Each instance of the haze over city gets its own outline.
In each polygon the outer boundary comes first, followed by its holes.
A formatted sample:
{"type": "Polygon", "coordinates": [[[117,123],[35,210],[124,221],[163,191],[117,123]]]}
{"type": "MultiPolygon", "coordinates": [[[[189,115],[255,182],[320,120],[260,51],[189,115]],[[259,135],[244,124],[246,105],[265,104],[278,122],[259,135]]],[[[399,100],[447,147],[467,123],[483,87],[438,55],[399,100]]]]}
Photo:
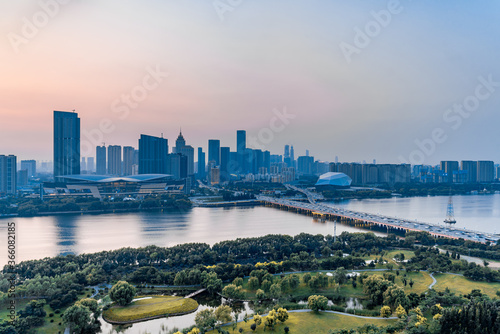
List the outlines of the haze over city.
{"type": "Polygon", "coordinates": [[[498,160],[498,154],[491,149],[499,139],[500,71],[497,35],[500,4],[496,2],[473,3],[458,1],[444,5],[429,1],[326,2],[271,1],[261,2],[235,1],[233,6],[222,6],[216,1],[194,2],[73,1],[3,2],[0,6],[0,53],[3,65],[0,86],[0,152],[16,154],[21,159],[52,160],[52,110],[77,111],[82,121],[82,143],[107,119],[112,129],[87,139],[92,145],[136,145],[141,133],[164,137],[173,142],[181,128],[188,144],[206,149],[208,139],[216,138],[234,150],[236,129],[246,129],[250,140],[263,135],[262,129],[271,129],[272,140],[258,141],[261,148],[282,154],[284,144],[293,144],[297,155],[304,155],[307,148],[318,159],[333,161],[336,155],[343,161],[372,161],[400,163],[419,148],[415,141],[434,142],[435,148],[421,161],[409,161],[430,164],[449,159],[498,160]],[[293,115],[283,127],[273,128],[272,123],[277,111],[293,115]],[[467,110],[458,113],[453,104],[469,104],[467,110]],[[439,129],[439,140],[433,139],[435,129],[439,129]]]}

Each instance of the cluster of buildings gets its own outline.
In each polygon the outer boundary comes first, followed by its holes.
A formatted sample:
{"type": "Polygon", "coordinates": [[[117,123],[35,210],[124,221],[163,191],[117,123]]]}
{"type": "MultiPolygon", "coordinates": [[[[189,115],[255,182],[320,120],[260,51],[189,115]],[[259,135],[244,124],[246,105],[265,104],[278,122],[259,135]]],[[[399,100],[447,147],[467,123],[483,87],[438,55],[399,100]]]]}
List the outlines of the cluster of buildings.
{"type": "MultiPolygon", "coordinates": [[[[219,139],[209,139],[207,153],[201,146],[197,148],[197,158],[195,162],[195,148],[187,144],[181,130],[171,150],[167,138],[141,134],[138,140],[138,147],[114,145],[97,146],[95,157],[80,157],[80,119],[75,112],[54,111],[53,182],[46,182],[41,185],[41,194],[101,195],[146,193],[169,191],[180,191],[189,192],[193,183],[198,179],[212,185],[232,180],[259,181],[281,183],[292,182],[303,176],[312,176],[317,177],[329,173],[326,178],[340,180],[357,185],[376,185],[415,182],[431,183],[484,183],[496,181],[500,175],[500,168],[491,161],[443,161],[437,166],[400,164],[354,163],[330,162],[315,160],[306,149],[306,155],[295,158],[294,146],[285,145],[283,155],[273,154],[266,150],[247,148],[246,130],[237,130],[236,135],[236,150],[232,152],[230,146],[222,146],[219,139]]],[[[0,155],[0,194],[15,194],[21,187],[26,187],[37,174],[37,162],[33,160],[23,160],[18,162],[15,155],[0,155]]],[[[49,166],[50,162],[43,162],[41,166],[45,171],[49,166]]]]}

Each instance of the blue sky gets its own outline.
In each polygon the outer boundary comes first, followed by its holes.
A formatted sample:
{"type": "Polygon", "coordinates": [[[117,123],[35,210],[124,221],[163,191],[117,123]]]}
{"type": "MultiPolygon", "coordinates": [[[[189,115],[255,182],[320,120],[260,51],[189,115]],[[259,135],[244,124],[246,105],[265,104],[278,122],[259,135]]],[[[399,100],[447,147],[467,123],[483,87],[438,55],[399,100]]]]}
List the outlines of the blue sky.
{"type": "Polygon", "coordinates": [[[263,148],[282,154],[284,144],[294,144],[296,155],[304,155],[306,148],[317,158],[323,160],[359,161],[435,163],[441,160],[485,159],[498,161],[500,86],[478,88],[486,96],[458,123],[447,110],[457,103],[471,102],[482,79],[500,83],[499,3],[492,1],[475,2],[393,1],[151,1],[121,1],[45,0],[37,1],[3,2],[0,6],[0,74],[0,154],[15,154],[22,158],[52,159],[52,110],[77,110],[82,120],[82,130],[94,134],[82,139],[86,147],[101,143],[136,146],[140,134],[164,135],[172,144],[180,126],[189,145],[206,147],[208,138],[220,138],[223,146],[235,147],[236,129],[244,129],[263,148]],[[274,109],[294,115],[284,126],[273,126],[274,109]],[[123,98],[133,92],[138,97],[125,114],[123,98]],[[346,59],[341,45],[350,45],[358,50],[346,59]],[[26,21],[36,26],[36,32],[26,36],[26,21]],[[156,82],[150,75],[154,71],[162,73],[156,82]],[[436,129],[442,132],[437,141],[432,137],[436,129]],[[361,45],[358,30],[367,36],[361,45]],[[102,122],[112,124],[102,132],[102,122]]]}

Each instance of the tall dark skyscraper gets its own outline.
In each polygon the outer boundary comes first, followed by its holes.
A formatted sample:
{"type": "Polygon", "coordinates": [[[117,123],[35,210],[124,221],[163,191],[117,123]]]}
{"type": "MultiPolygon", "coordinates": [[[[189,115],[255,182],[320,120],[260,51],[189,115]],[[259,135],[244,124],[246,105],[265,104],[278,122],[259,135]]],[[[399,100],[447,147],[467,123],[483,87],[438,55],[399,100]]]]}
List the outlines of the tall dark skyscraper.
{"type": "Polygon", "coordinates": [[[139,174],[166,174],[168,169],[167,167],[168,161],[167,162],[168,152],[168,139],[141,134],[139,141],[139,174]]]}
{"type": "Polygon", "coordinates": [[[53,161],[54,165],[54,177],[57,178],[59,176],[80,174],[80,119],[77,113],[71,112],[54,111],[54,143],[53,147],[54,151],[54,157],[53,161]]]}
{"type": "Polygon", "coordinates": [[[228,173],[235,172],[233,171],[228,171],[228,167],[230,159],[230,147],[221,147],[220,150],[220,173],[221,178],[225,180],[229,179],[228,174],[228,173]]]}
{"type": "Polygon", "coordinates": [[[122,150],[121,146],[117,145],[112,145],[108,146],[108,174],[117,176],[122,175],[121,169],[122,159],[122,150]]]}
{"type": "Polygon", "coordinates": [[[13,155],[4,156],[6,155],[0,155],[0,193],[13,194],[17,192],[16,186],[17,178],[17,157],[13,155]]]}
{"type": "Polygon", "coordinates": [[[246,151],[246,131],[244,130],[238,130],[237,133],[237,145],[236,149],[237,157],[237,162],[239,166],[239,172],[242,173],[246,172],[247,170],[245,155],[246,151]]]}
{"type": "Polygon", "coordinates": [[[211,161],[215,161],[215,165],[218,166],[220,165],[220,140],[210,139],[208,142],[208,160],[211,161]]]}
{"type": "Polygon", "coordinates": [[[461,170],[467,173],[467,178],[463,181],[470,183],[476,183],[477,181],[477,165],[478,165],[477,161],[463,160],[465,161],[461,161],[461,170]]]}
{"type": "Polygon", "coordinates": [[[204,179],[205,177],[205,170],[206,166],[205,157],[205,153],[203,152],[201,147],[198,147],[198,179],[204,179]]]}
{"type": "Polygon", "coordinates": [[[106,175],[107,166],[106,161],[106,147],[104,146],[97,146],[96,149],[96,174],[99,175],[106,175]]]}

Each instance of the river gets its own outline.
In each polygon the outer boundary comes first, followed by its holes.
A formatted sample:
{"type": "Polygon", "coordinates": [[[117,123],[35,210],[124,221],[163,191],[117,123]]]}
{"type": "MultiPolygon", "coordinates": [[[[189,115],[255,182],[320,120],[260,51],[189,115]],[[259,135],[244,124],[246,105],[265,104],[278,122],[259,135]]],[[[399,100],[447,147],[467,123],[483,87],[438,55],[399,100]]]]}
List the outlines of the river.
{"type": "MultiPolygon", "coordinates": [[[[251,207],[223,208],[202,208],[198,207],[182,212],[147,212],[94,215],[70,215],[4,219],[0,220],[0,249],[0,266],[7,262],[7,222],[16,223],[16,261],[42,258],[71,253],[78,254],[117,249],[123,247],[138,247],[150,245],[167,246],[190,242],[202,242],[210,244],[225,240],[247,237],[256,237],[268,234],[285,234],[294,235],[304,232],[312,234],[333,234],[333,223],[314,221],[311,217],[267,207],[251,207]]],[[[350,210],[367,212],[433,223],[441,223],[445,217],[448,200],[447,195],[446,196],[423,197],[353,200],[329,204],[335,206],[341,206],[350,210]]],[[[457,226],[492,233],[500,232],[500,194],[492,195],[470,195],[453,197],[457,226]]],[[[339,224],[337,228],[338,235],[343,231],[362,231],[357,229],[339,224]]]]}

